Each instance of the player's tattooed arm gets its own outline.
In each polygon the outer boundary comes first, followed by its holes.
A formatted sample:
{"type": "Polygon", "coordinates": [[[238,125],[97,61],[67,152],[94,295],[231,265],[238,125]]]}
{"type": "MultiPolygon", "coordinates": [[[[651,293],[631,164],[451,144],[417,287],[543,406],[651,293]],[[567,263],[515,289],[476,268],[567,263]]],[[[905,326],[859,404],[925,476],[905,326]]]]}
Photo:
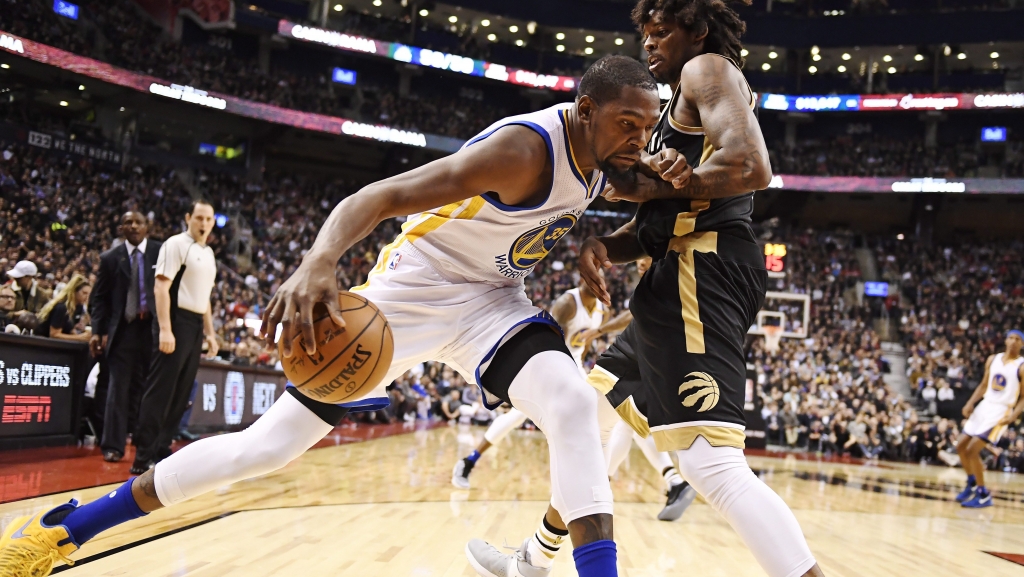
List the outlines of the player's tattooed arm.
{"type": "Polygon", "coordinates": [[[755,116],[750,107],[750,92],[742,80],[740,72],[725,60],[714,55],[705,55],[693,59],[684,66],[681,77],[682,95],[671,114],[678,114],[681,109],[696,110],[712,151],[687,177],[682,177],[680,167],[673,163],[665,163],[665,170],[658,171],[662,178],[652,178],[642,170],[617,181],[612,181],[617,191],[609,198],[642,201],[660,198],[714,199],[738,195],[767,187],[772,177],[767,149],[755,116]]]}

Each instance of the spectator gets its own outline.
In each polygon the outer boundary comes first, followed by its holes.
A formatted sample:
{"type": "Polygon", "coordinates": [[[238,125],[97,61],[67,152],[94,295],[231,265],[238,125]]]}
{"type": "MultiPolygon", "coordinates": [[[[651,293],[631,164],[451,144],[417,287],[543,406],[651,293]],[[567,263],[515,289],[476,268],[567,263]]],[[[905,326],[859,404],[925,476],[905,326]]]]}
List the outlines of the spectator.
{"type": "Polygon", "coordinates": [[[15,311],[27,311],[37,315],[50,300],[52,292],[42,287],[36,279],[38,272],[38,268],[33,262],[26,260],[21,260],[6,274],[14,281],[11,286],[16,295],[15,311]]]}
{"type": "Polygon", "coordinates": [[[87,342],[91,337],[91,329],[88,325],[88,316],[86,308],[93,287],[86,278],[76,274],[71,279],[38,313],[39,323],[35,330],[36,335],[63,340],[78,342],[87,342]]]}
{"type": "Polygon", "coordinates": [[[17,298],[17,294],[9,285],[0,285],[0,327],[4,327],[14,322],[14,315],[17,298]]]}

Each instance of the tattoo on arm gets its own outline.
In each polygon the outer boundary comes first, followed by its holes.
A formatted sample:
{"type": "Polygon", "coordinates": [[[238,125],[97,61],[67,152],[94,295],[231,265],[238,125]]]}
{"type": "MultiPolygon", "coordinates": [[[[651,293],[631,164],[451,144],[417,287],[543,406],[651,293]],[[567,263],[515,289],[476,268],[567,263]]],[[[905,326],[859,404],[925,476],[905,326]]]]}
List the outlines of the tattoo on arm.
{"type": "Polygon", "coordinates": [[[743,162],[741,177],[745,183],[750,182],[753,178],[756,171],[763,161],[760,152],[755,150],[747,155],[743,162]]]}

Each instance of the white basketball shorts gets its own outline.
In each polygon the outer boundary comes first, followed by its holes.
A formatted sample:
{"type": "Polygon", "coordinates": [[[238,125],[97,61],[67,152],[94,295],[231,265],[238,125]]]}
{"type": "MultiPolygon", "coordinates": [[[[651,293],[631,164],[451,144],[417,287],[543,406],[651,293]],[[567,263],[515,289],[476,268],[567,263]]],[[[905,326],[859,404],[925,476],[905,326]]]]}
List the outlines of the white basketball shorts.
{"type": "MultiPolygon", "coordinates": [[[[385,387],[411,368],[424,361],[437,361],[445,363],[460,373],[467,382],[480,385],[479,377],[501,344],[529,323],[538,322],[558,326],[547,312],[533,305],[520,285],[504,286],[480,282],[455,282],[444,277],[411,247],[407,245],[391,254],[388,262],[381,272],[371,275],[367,283],[352,290],[375,304],[386,317],[394,336],[394,357],[390,368],[380,386],[360,401],[344,404],[356,408],[372,405],[386,396],[385,387]]],[[[490,409],[496,408],[502,401],[485,391],[485,405],[490,409]]]]}
{"type": "Polygon", "coordinates": [[[992,444],[996,444],[1007,429],[1007,425],[998,426],[1001,419],[1009,415],[1013,408],[1002,404],[990,402],[983,399],[976,406],[972,414],[963,424],[963,430],[964,434],[983,439],[992,444]]]}

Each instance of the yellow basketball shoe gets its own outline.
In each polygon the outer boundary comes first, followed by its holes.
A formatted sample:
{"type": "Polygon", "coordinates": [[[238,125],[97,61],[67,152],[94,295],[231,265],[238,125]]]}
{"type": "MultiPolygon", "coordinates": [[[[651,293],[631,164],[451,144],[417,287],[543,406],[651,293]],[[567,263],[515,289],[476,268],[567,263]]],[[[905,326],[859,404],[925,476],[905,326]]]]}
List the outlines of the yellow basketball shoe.
{"type": "Polygon", "coordinates": [[[72,510],[77,507],[77,501],[71,500],[70,502],[32,516],[19,517],[9,524],[0,538],[0,577],[44,577],[49,576],[56,561],[63,561],[69,565],[74,563],[67,557],[80,548],[63,525],[48,525],[43,520],[51,514],[72,510]]]}

